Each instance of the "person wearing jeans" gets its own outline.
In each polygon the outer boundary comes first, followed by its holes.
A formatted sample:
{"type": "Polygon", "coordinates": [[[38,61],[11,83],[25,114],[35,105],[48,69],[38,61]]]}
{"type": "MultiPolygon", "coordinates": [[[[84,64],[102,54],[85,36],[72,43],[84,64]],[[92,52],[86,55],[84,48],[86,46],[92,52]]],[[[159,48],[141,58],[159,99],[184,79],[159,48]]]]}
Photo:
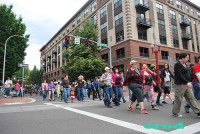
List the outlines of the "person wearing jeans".
{"type": "Polygon", "coordinates": [[[112,86],[113,82],[111,73],[110,72],[110,68],[109,67],[105,67],[105,71],[107,71],[103,74],[102,75],[100,80],[104,83],[104,87],[105,97],[104,101],[105,105],[109,108],[112,108],[110,99],[111,99],[113,93],[111,92],[113,91],[112,86]]]}
{"type": "Polygon", "coordinates": [[[84,94],[85,90],[84,87],[85,83],[84,79],[82,75],[81,74],[78,78],[78,83],[77,81],[78,85],[77,92],[78,92],[77,97],[78,101],[83,101],[84,99],[84,94]]]}
{"type": "Polygon", "coordinates": [[[48,82],[47,84],[45,79],[41,86],[43,94],[43,100],[45,100],[47,96],[48,86],[48,82]]]}
{"type": "Polygon", "coordinates": [[[65,103],[68,103],[68,98],[70,95],[70,84],[69,86],[70,82],[68,78],[68,75],[66,75],[62,82],[63,89],[64,95],[64,99],[65,103]]]}
{"type": "Polygon", "coordinates": [[[6,97],[10,94],[10,90],[12,86],[13,85],[11,79],[10,81],[10,77],[9,76],[5,83],[5,97],[6,97]]]}

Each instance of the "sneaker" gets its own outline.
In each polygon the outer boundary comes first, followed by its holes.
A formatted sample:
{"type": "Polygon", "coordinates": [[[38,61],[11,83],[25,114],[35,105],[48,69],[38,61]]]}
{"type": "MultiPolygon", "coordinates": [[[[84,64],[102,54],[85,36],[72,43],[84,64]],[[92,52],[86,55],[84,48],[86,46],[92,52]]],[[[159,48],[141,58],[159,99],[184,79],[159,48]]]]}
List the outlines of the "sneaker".
{"type": "Polygon", "coordinates": [[[127,100],[123,99],[123,103],[126,103],[126,101],[127,100]]]}
{"type": "Polygon", "coordinates": [[[159,106],[164,106],[160,103],[155,103],[159,106]]]}
{"type": "Polygon", "coordinates": [[[185,107],[185,112],[188,113],[189,113],[189,108],[185,106],[184,109],[185,107]]]}
{"type": "Polygon", "coordinates": [[[178,118],[184,117],[180,114],[173,114],[174,117],[180,117],[178,118]]]}
{"type": "Polygon", "coordinates": [[[141,108],[137,103],[136,108],[137,109],[141,109],[141,108]]]}
{"type": "Polygon", "coordinates": [[[147,114],[149,113],[145,110],[147,109],[142,109],[141,112],[143,114],[147,114]]]}
{"type": "Polygon", "coordinates": [[[160,109],[155,106],[152,106],[152,110],[158,110],[160,109]]]}
{"type": "Polygon", "coordinates": [[[133,108],[130,106],[127,107],[129,111],[133,111],[133,108]]]}
{"type": "Polygon", "coordinates": [[[106,106],[109,108],[112,108],[112,106],[110,105],[106,106]]]}
{"type": "Polygon", "coordinates": [[[167,102],[166,101],[162,101],[163,104],[167,104],[167,102]]]}

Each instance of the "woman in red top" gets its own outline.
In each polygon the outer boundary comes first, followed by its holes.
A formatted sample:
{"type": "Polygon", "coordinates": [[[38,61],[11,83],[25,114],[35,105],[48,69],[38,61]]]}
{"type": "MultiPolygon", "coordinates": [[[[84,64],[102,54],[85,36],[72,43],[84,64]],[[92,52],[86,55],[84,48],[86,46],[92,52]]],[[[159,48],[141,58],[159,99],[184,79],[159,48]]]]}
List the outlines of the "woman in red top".
{"type": "Polygon", "coordinates": [[[19,82],[18,84],[18,80],[14,86],[14,90],[16,91],[16,95],[19,96],[21,88],[19,82]]]}
{"type": "Polygon", "coordinates": [[[154,74],[147,66],[146,64],[143,64],[142,69],[140,72],[142,76],[143,82],[143,87],[144,91],[148,93],[149,98],[149,102],[151,102],[152,108],[152,110],[158,110],[160,109],[155,106],[154,97],[154,92],[153,87],[155,84],[154,80],[153,82],[153,77],[152,77],[154,74]]]}

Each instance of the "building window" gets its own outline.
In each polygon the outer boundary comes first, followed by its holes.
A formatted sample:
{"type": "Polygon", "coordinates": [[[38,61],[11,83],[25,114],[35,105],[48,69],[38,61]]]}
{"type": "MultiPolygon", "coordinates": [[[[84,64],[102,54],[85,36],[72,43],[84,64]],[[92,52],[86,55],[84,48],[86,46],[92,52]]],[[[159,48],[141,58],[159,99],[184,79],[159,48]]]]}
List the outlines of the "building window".
{"type": "Polygon", "coordinates": [[[91,8],[91,12],[94,12],[96,8],[96,0],[93,4],[92,2],[91,8]]]}
{"type": "Polygon", "coordinates": [[[180,14],[179,15],[179,21],[182,22],[184,21],[184,16],[180,14]]]}
{"type": "Polygon", "coordinates": [[[105,22],[105,23],[101,25],[101,34],[103,34],[107,32],[107,22],[105,22]]]}
{"type": "Polygon", "coordinates": [[[183,45],[183,49],[184,49],[188,50],[188,46],[187,41],[184,40],[182,41],[183,45]]]}
{"type": "Polygon", "coordinates": [[[166,37],[167,36],[161,36],[160,34],[160,43],[165,44],[167,44],[166,37]]]}
{"type": "Polygon", "coordinates": [[[176,2],[177,6],[177,8],[183,9],[182,8],[182,3],[181,2],[177,0],[176,2]]]}
{"type": "Polygon", "coordinates": [[[140,56],[149,57],[149,49],[148,48],[140,47],[139,46],[140,52],[140,56]]]}
{"type": "Polygon", "coordinates": [[[168,59],[168,51],[161,51],[162,60],[163,59],[168,59]]]}
{"type": "Polygon", "coordinates": [[[159,13],[163,14],[163,6],[159,4],[156,3],[156,9],[157,13],[159,13]]]}
{"type": "Polygon", "coordinates": [[[88,15],[88,9],[86,9],[84,13],[84,17],[87,17],[88,15]]]}
{"type": "Polygon", "coordinates": [[[97,23],[97,16],[95,14],[92,18],[91,16],[91,20],[95,26],[97,23]]]}
{"type": "Polygon", "coordinates": [[[108,54],[103,54],[105,55],[101,55],[101,58],[107,62],[108,62],[108,54]]]}
{"type": "Polygon", "coordinates": [[[120,6],[121,4],[122,6],[122,0],[114,0],[114,8],[116,8],[120,6]]]}
{"type": "Polygon", "coordinates": [[[81,17],[80,15],[77,19],[77,24],[80,23],[81,19],[81,17]]]}
{"type": "Polygon", "coordinates": [[[67,33],[69,33],[69,26],[67,29],[67,33]]]}
{"type": "Polygon", "coordinates": [[[168,0],[168,3],[172,5],[173,5],[173,0],[168,0]]]}
{"type": "Polygon", "coordinates": [[[180,60],[179,59],[179,53],[175,53],[176,61],[180,60]]]}
{"type": "Polygon", "coordinates": [[[164,20],[162,20],[158,19],[158,23],[159,29],[165,30],[165,24],[164,20]]]}
{"type": "Polygon", "coordinates": [[[176,15],[174,11],[170,10],[169,11],[171,20],[172,19],[176,19],[176,15]]]}
{"type": "Polygon", "coordinates": [[[72,24],[72,27],[75,27],[75,19],[72,24]]]}
{"type": "Polygon", "coordinates": [[[60,46],[58,46],[58,54],[60,54],[60,46]]]}
{"type": "Polygon", "coordinates": [[[115,26],[117,26],[123,23],[123,16],[122,12],[120,13],[119,14],[115,16],[115,26]]]}
{"type": "Polygon", "coordinates": [[[173,35],[174,34],[178,34],[177,26],[175,25],[171,25],[173,35]]]}
{"type": "Polygon", "coordinates": [[[147,30],[145,29],[138,28],[138,39],[147,40],[147,30]]]}
{"type": "Polygon", "coordinates": [[[107,44],[107,38],[100,41],[102,42],[100,43],[107,44]]]}
{"type": "Polygon", "coordinates": [[[106,7],[103,7],[100,11],[100,18],[104,18],[102,17],[106,16],[106,7]]]}
{"type": "Polygon", "coordinates": [[[60,71],[59,72],[58,70],[57,75],[60,76],[60,71]]]}
{"type": "Polygon", "coordinates": [[[124,31],[123,30],[117,33],[116,34],[116,42],[118,42],[124,40],[124,31]]]}
{"type": "Polygon", "coordinates": [[[194,15],[194,12],[192,8],[191,10],[191,14],[194,15]]]}
{"type": "Polygon", "coordinates": [[[173,43],[174,47],[179,48],[179,40],[177,39],[173,39],[173,43]]]}
{"type": "Polygon", "coordinates": [[[199,19],[200,17],[200,12],[197,12],[197,15],[199,19]]]}
{"type": "Polygon", "coordinates": [[[125,57],[125,49],[123,48],[119,48],[121,49],[116,50],[117,59],[125,57]]]}
{"type": "Polygon", "coordinates": [[[187,5],[186,4],[186,9],[187,13],[189,13],[189,9],[187,5]]]}

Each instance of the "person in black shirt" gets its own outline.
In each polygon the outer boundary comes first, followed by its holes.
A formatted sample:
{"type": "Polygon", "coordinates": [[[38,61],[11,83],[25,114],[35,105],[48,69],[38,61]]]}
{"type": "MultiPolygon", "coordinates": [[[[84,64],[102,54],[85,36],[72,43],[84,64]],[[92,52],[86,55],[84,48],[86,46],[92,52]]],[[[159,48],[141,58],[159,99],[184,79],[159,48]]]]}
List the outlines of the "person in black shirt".
{"type": "Polygon", "coordinates": [[[186,64],[188,62],[189,56],[188,54],[184,53],[180,53],[179,56],[179,61],[175,64],[174,68],[175,74],[175,99],[172,112],[175,117],[181,117],[183,116],[179,113],[179,111],[180,113],[181,103],[184,96],[186,100],[190,105],[193,110],[197,115],[199,118],[200,116],[200,105],[199,103],[194,96],[192,89],[191,77],[190,72],[186,64]]]}

